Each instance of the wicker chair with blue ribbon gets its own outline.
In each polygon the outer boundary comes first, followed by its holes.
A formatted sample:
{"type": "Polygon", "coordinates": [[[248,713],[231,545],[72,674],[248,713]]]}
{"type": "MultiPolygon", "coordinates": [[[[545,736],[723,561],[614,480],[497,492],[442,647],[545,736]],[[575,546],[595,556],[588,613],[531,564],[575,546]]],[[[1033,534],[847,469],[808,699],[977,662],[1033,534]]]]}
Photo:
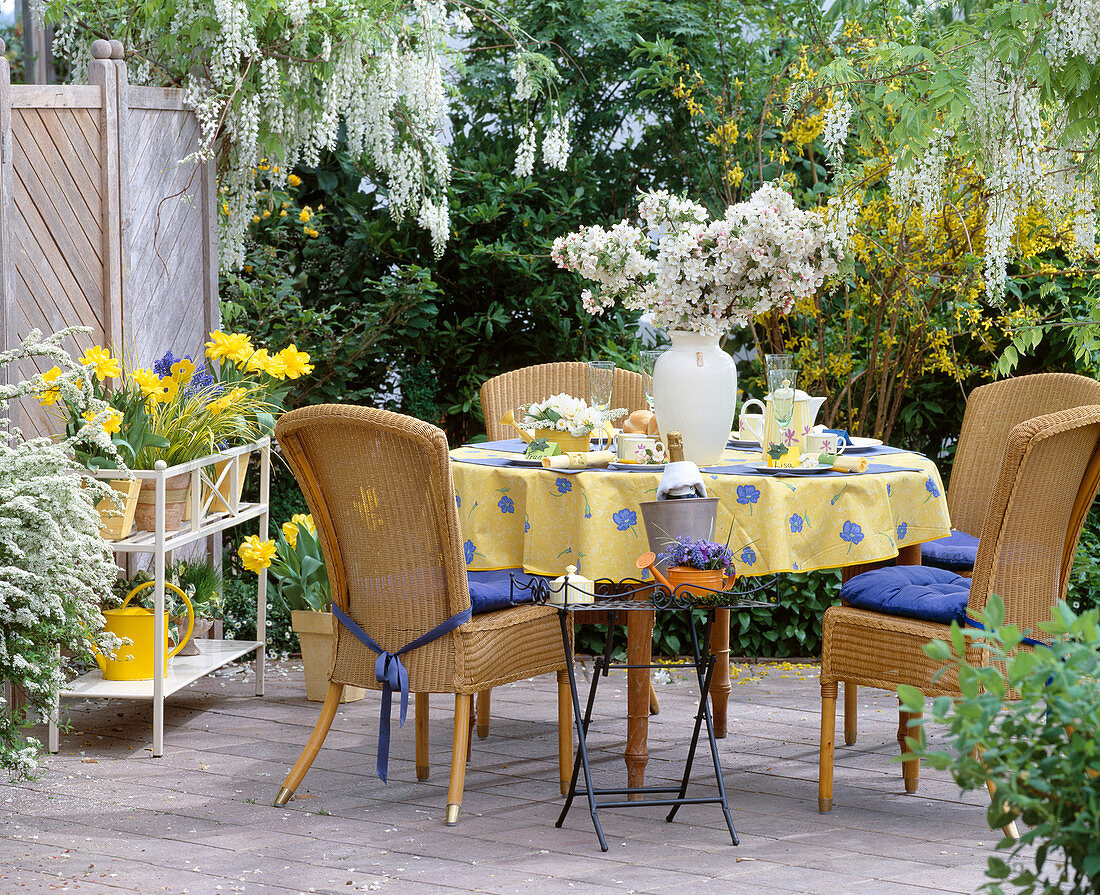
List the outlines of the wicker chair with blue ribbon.
{"type": "MultiPolygon", "coordinates": [[[[822,651],[819,810],[827,813],[833,806],[833,770],[836,702],[839,682],[895,691],[899,684],[911,684],[929,697],[944,695],[962,698],[954,671],[938,675],[941,666],[926,655],[922,647],[933,639],[948,639],[950,622],[974,628],[990,594],[996,593],[1004,601],[1007,622],[1034,634],[1039,623],[1050,619],[1052,607],[1064,598],[1080,532],[1100,483],[1100,406],[1092,405],[1047,414],[1015,425],[1007,437],[1000,468],[990,491],[972,578],[925,566],[903,566],[874,569],[853,577],[840,589],[844,605],[830,607],[824,614],[822,651]]],[[[919,763],[905,748],[910,716],[902,711],[898,736],[902,748],[905,791],[917,790],[919,763]]],[[[973,644],[967,650],[968,661],[983,665],[988,654],[973,644]]]]}
{"type": "Polygon", "coordinates": [[[558,748],[560,784],[564,793],[571,774],[571,704],[561,629],[556,610],[544,605],[510,605],[507,584],[471,595],[445,433],[428,423],[380,409],[344,405],[322,405],[296,410],[283,416],[275,430],[278,441],[306,499],[319,533],[331,585],[337,637],[329,689],[313,733],[280,789],[274,804],[285,804],[302,781],[331,727],[345,684],[382,690],[377,759],[378,776],[387,780],[392,701],[399,700],[399,723],[404,724],[410,692],[416,694],[416,763],[418,779],[427,777],[427,693],[455,694],[453,745],[446,823],[458,822],[469,745],[473,694],[488,688],[550,672],[558,672],[558,748]]]}
{"type": "Polygon", "coordinates": [[[1042,373],[1009,378],[973,389],[967,401],[947,493],[952,530],[951,535],[922,544],[922,564],[950,570],[969,577],[976,561],[978,540],[1009,432],[1019,423],[1038,416],[1075,407],[1100,404],[1100,382],[1085,376],[1063,373],[1042,373]]]}

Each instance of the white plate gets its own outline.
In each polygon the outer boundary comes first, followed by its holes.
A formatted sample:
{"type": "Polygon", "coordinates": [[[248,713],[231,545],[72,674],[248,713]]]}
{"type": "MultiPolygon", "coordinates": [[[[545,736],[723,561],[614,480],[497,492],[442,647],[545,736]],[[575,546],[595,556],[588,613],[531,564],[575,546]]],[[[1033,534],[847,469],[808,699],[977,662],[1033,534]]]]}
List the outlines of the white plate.
{"type": "Polygon", "coordinates": [[[789,468],[775,467],[770,467],[765,464],[746,464],[762,472],[768,473],[790,475],[813,475],[828,472],[832,470],[832,466],[796,467],[789,468]]]}
{"type": "Polygon", "coordinates": [[[645,464],[627,463],[619,461],[614,461],[609,464],[610,468],[620,471],[637,472],[655,471],[658,472],[664,470],[666,464],[662,463],[656,464],[645,464]]]}
{"type": "Polygon", "coordinates": [[[852,444],[845,447],[845,453],[865,451],[871,448],[882,445],[883,441],[879,439],[854,436],[850,436],[852,444]]]}
{"type": "Polygon", "coordinates": [[[542,459],[532,459],[524,457],[514,457],[512,458],[508,458],[509,462],[513,465],[528,467],[542,467],[542,459]]]}

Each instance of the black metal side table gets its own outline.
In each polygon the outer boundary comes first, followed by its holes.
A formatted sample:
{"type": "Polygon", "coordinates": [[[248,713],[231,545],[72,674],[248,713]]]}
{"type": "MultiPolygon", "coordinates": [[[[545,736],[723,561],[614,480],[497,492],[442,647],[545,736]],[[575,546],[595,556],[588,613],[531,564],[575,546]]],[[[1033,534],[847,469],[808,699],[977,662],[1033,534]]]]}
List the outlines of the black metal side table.
{"type": "MultiPolygon", "coordinates": [[[[738,840],[728,805],[708,698],[709,688],[715,665],[715,655],[709,651],[709,637],[715,609],[771,608],[772,604],[747,598],[752,594],[770,585],[768,581],[737,592],[708,591],[709,597],[670,591],[661,585],[637,581],[614,582],[597,580],[594,602],[556,602],[550,597],[558,596],[546,582],[535,582],[536,599],[554,603],[558,609],[572,697],[574,716],[579,741],[569,790],[556,826],[562,826],[576,796],[584,795],[602,851],[609,850],[597,812],[602,808],[669,806],[666,822],[671,822],[682,805],[715,804],[720,805],[734,846],[738,840]],[[693,670],[699,691],[699,701],[680,785],[613,788],[598,788],[593,783],[587,747],[587,737],[599,682],[612,669],[650,670],[656,668],[689,668],[693,670]],[[633,665],[612,660],[618,614],[638,611],[662,613],[675,612],[686,615],[691,633],[692,655],[680,663],[633,665]],[[571,646],[571,627],[593,611],[608,614],[608,634],[603,654],[596,657],[586,703],[582,711],[571,646]],[[704,725],[714,770],[716,794],[689,797],[687,793],[696,752],[704,725]],[[706,610],[706,618],[700,638],[696,609],[706,610]],[[616,592],[611,598],[597,595],[610,589],[616,592]],[[585,776],[583,788],[577,789],[581,770],[585,776]]],[[[567,594],[573,598],[577,587],[569,584],[567,594]]]]}

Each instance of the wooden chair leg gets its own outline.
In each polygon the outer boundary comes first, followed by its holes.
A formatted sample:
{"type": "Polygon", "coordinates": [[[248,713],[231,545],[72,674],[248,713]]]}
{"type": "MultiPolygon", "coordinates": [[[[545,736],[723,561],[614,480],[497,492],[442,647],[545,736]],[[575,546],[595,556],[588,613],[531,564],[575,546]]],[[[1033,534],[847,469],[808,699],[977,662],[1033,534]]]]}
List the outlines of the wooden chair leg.
{"type": "MultiPolygon", "coordinates": [[[[1011,839],[1018,840],[1020,835],[1015,821],[1012,821],[1001,829],[1005,837],[1011,839]]],[[[996,800],[996,787],[992,780],[987,780],[986,785],[992,802],[996,800]]],[[[973,755],[980,763],[981,759],[981,754],[980,750],[975,748],[973,755]]]]}
{"type": "Polygon", "coordinates": [[[456,694],[451,769],[445,820],[447,825],[453,825],[457,823],[461,807],[467,758],[470,742],[473,696],[469,695],[456,694]]]}
{"type": "Polygon", "coordinates": [[[331,727],[344,690],[344,684],[330,682],[326,696],[321,708],[318,720],[298,759],[290,771],[279,790],[273,804],[277,806],[285,805],[291,798],[315,759],[331,727]]]}
{"type": "Polygon", "coordinates": [[[649,684],[649,711],[651,715],[656,715],[660,713],[660,708],[657,693],[651,677],[649,684]]]}
{"type": "Polygon", "coordinates": [[[844,710],[844,739],[845,745],[852,745],[856,743],[857,737],[857,707],[858,685],[845,682],[843,706],[844,710]]]}
{"type": "Polygon", "coordinates": [[[415,697],[414,711],[415,719],[415,758],[416,776],[418,781],[428,780],[430,771],[429,752],[430,735],[429,730],[429,693],[416,692],[415,697]]]}
{"type": "Polygon", "coordinates": [[[714,734],[716,738],[724,738],[727,734],[728,702],[731,689],[730,666],[729,660],[730,650],[730,609],[715,609],[712,627],[710,647],[716,658],[710,686],[710,693],[714,734]]]}
{"type": "Polygon", "coordinates": [[[819,812],[824,813],[831,811],[833,803],[834,751],[836,716],[836,705],[838,694],[838,686],[836,682],[821,684],[820,752],[819,757],[819,812]]]}
{"type": "Polygon", "coordinates": [[[563,796],[567,795],[572,775],[573,749],[572,737],[573,719],[572,696],[567,669],[557,671],[558,697],[558,740],[560,789],[563,796]]]}
{"type": "Polygon", "coordinates": [[[490,721],[491,689],[486,689],[477,694],[476,710],[477,730],[478,737],[484,739],[489,735],[490,721]]]}
{"type": "Polygon", "coordinates": [[[922,718],[922,713],[918,712],[910,713],[899,709],[899,724],[897,737],[903,758],[902,765],[904,786],[906,793],[914,793],[918,790],[919,776],[919,758],[910,752],[905,740],[910,730],[909,724],[911,719],[916,720],[922,718]],[[906,759],[906,755],[912,756],[906,759]]]}

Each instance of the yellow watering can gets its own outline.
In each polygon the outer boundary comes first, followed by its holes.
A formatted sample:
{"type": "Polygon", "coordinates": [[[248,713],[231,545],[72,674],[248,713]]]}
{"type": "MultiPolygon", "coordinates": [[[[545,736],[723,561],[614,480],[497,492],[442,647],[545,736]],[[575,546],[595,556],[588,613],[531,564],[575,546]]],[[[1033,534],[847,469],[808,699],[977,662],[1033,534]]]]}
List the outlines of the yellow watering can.
{"type": "MultiPolygon", "coordinates": [[[[148,581],[139,585],[128,594],[120,608],[103,611],[107,631],[124,640],[132,641],[120,646],[115,658],[107,658],[92,645],[94,657],[106,680],[122,681],[150,679],[154,677],[154,651],[155,617],[153,612],[143,607],[128,605],[133,597],[146,588],[155,586],[155,581],[148,581]]],[[[190,638],[194,623],[194,611],[190,600],[181,589],[170,583],[165,583],[165,588],[173,591],[183,599],[188,611],[188,622],[186,632],[171,652],[167,650],[168,615],[165,611],[164,628],[166,641],[165,646],[165,671],[167,660],[178,653],[190,638]]]]}

